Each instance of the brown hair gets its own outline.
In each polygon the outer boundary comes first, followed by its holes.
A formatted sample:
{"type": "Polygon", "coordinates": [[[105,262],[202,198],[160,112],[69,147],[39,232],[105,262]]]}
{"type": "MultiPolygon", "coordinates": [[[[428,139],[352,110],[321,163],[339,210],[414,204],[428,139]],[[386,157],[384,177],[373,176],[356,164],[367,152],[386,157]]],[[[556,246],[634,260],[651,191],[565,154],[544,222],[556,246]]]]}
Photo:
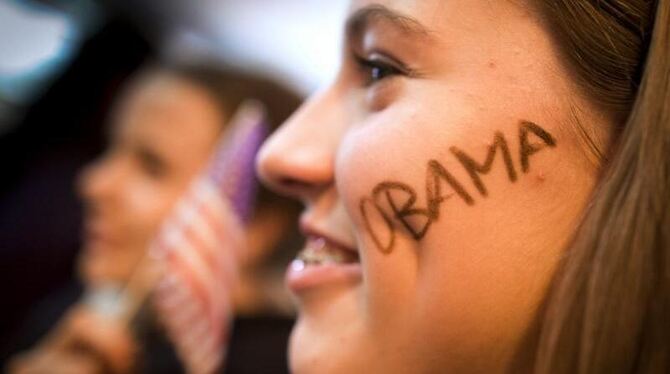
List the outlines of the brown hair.
{"type": "MultiPolygon", "coordinates": [[[[254,73],[246,72],[238,68],[226,65],[220,62],[203,60],[184,63],[163,62],[158,68],[169,74],[173,74],[183,78],[205,89],[216,101],[222,112],[231,115],[246,100],[253,99],[262,103],[265,109],[268,125],[271,132],[277,129],[302,103],[302,99],[297,93],[273,80],[254,73]]],[[[257,209],[277,209],[290,211],[295,217],[301,209],[300,205],[293,200],[278,195],[270,191],[260,183],[258,184],[257,209]]],[[[225,118],[224,123],[228,122],[229,118],[225,118]]]]}
{"type": "Polygon", "coordinates": [[[546,21],[575,79],[585,96],[611,116],[613,128],[607,130],[614,134],[604,153],[608,155],[602,162],[600,181],[584,214],[582,222],[554,278],[540,323],[539,341],[534,370],[540,373],[627,373],[670,372],[670,227],[670,0],[543,0],[535,3],[546,21]]]}

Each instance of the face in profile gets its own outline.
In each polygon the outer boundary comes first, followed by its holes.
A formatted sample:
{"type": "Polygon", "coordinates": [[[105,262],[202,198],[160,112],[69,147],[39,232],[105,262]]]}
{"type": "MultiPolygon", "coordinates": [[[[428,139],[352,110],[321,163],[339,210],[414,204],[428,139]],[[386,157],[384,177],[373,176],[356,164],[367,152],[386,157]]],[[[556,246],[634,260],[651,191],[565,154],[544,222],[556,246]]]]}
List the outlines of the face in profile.
{"type": "Polygon", "coordinates": [[[80,270],[86,283],[91,284],[110,282],[119,283],[126,281],[146,251],[150,241],[173,204],[204,165],[221,129],[222,116],[219,109],[204,90],[184,80],[160,72],[139,78],[126,93],[113,117],[110,130],[110,145],[102,157],[84,170],[80,177],[79,186],[85,209],[84,246],[79,262],[80,270]]]}
{"type": "Polygon", "coordinates": [[[578,222],[596,178],[593,166],[586,160],[571,126],[575,106],[587,113],[596,112],[578,94],[547,30],[534,10],[523,2],[491,1],[355,1],[351,7],[340,71],[332,84],[305,104],[262,148],[258,163],[259,174],[275,189],[303,200],[306,207],[300,221],[308,243],[286,275],[301,311],[291,338],[290,363],[295,373],[500,372],[509,368],[528,334],[558,261],[578,222]]]}

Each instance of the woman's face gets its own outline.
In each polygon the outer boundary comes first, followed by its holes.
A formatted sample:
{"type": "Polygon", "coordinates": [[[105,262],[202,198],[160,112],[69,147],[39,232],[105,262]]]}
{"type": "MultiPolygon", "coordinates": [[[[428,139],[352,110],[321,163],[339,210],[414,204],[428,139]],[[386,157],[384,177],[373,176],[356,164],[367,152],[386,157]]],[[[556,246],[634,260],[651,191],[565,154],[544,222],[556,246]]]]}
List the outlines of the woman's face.
{"type": "Polygon", "coordinates": [[[309,101],[263,146],[258,163],[259,174],[276,189],[299,197],[307,205],[300,223],[309,240],[287,274],[287,283],[295,295],[301,311],[290,342],[290,364],[295,373],[498,372],[511,366],[538,310],[561,253],[573,233],[595,180],[595,170],[585,157],[573,126],[575,107],[589,114],[589,106],[577,93],[549,35],[536,14],[520,2],[476,0],[460,1],[360,1],[353,2],[347,24],[341,68],[332,84],[309,101]]]}
{"type": "Polygon", "coordinates": [[[80,178],[80,191],[85,208],[84,247],[80,259],[80,270],[86,283],[115,282],[125,282],[146,251],[149,243],[162,221],[191,179],[204,165],[221,129],[222,114],[204,90],[186,81],[163,74],[156,74],[140,78],[127,93],[113,118],[111,129],[111,141],[105,155],[85,169],[80,178]]]}

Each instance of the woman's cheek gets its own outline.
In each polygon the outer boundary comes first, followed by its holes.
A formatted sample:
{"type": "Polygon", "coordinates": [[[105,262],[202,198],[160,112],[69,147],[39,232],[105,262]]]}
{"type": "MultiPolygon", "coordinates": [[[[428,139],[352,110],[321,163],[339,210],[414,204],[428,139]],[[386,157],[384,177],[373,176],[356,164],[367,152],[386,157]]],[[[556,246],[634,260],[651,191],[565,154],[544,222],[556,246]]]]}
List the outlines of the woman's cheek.
{"type": "Polygon", "coordinates": [[[473,226],[472,234],[481,229],[478,225],[488,218],[504,218],[513,219],[524,212],[529,213],[524,207],[533,195],[518,188],[544,175],[537,166],[531,174],[531,164],[542,159],[544,153],[554,153],[557,146],[556,137],[542,125],[522,118],[507,123],[487,122],[479,126],[464,126],[460,122],[441,126],[428,120],[407,124],[397,122],[379,126],[373,125],[351,130],[343,140],[337,156],[335,177],[340,194],[357,230],[362,243],[385,256],[390,256],[399,248],[417,249],[428,239],[445,239],[448,227],[436,228],[446,221],[450,227],[473,226]],[[499,208],[487,213],[477,207],[488,202],[499,208]]]}
{"type": "Polygon", "coordinates": [[[366,313],[373,316],[371,330],[380,334],[388,333],[384,326],[395,325],[410,319],[412,293],[417,278],[418,248],[420,243],[416,241],[405,231],[401,231],[398,225],[387,212],[379,210],[369,202],[377,185],[391,179],[401,179],[417,186],[422,180],[420,167],[413,167],[412,158],[419,159],[418,155],[410,155],[394,129],[392,124],[384,128],[373,126],[350,130],[341,142],[336,159],[335,181],[339,196],[347,211],[354,228],[364,273],[364,286],[367,290],[366,305],[366,313]],[[388,247],[389,239],[393,242],[392,251],[385,251],[380,246],[388,247]]]}
{"type": "Polygon", "coordinates": [[[411,155],[411,147],[406,147],[398,133],[392,130],[398,125],[371,123],[359,128],[353,128],[344,137],[336,154],[335,173],[336,187],[356,230],[356,233],[364,245],[384,243],[384,247],[388,246],[391,225],[389,221],[392,217],[386,212],[381,212],[370,203],[376,187],[386,181],[395,180],[410,180],[420,178],[412,158],[416,159],[418,155],[411,155]]]}
{"type": "MultiPolygon", "coordinates": [[[[163,221],[170,211],[178,196],[178,192],[163,187],[157,182],[150,183],[144,182],[130,186],[127,192],[128,199],[126,200],[127,208],[127,226],[129,234],[129,251],[136,252],[143,252],[149,245],[154,236],[156,235],[163,221]]],[[[130,255],[139,256],[139,253],[129,254],[130,255]]]]}

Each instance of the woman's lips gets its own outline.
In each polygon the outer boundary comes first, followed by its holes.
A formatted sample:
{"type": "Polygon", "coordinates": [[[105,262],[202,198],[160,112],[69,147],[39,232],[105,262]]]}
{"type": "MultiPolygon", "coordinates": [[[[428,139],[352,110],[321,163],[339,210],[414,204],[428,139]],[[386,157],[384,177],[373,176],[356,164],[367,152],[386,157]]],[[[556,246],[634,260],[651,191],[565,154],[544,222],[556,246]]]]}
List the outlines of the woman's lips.
{"type": "Polygon", "coordinates": [[[85,246],[91,250],[98,251],[113,248],[117,242],[117,241],[110,231],[105,229],[99,225],[91,224],[85,224],[83,232],[83,241],[85,246]]]}
{"type": "Polygon", "coordinates": [[[307,238],[306,246],[289,266],[286,273],[286,285],[294,294],[299,294],[308,290],[336,283],[359,283],[362,277],[362,270],[357,251],[339,244],[323,236],[311,233],[307,238]]]}

